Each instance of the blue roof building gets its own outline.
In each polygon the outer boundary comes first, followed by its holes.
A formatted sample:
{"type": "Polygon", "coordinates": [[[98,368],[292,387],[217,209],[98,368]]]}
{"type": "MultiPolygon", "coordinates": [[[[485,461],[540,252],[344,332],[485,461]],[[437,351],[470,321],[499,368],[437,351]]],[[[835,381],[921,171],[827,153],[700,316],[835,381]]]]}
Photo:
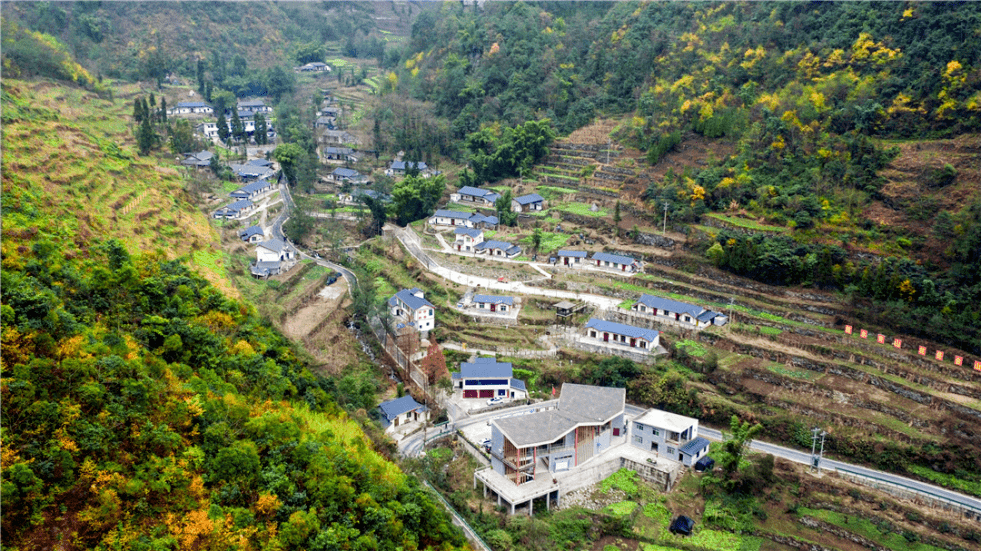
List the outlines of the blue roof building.
{"type": "Polygon", "coordinates": [[[388,300],[391,314],[395,319],[402,323],[402,327],[414,327],[422,333],[426,333],[434,327],[435,317],[435,306],[424,298],[424,292],[417,288],[400,290],[388,300]]]}
{"type": "Polygon", "coordinates": [[[592,318],[585,325],[586,337],[619,346],[639,349],[638,352],[648,353],[656,349],[659,344],[659,332],[655,330],[637,327],[629,325],[592,318]]]}
{"type": "Polygon", "coordinates": [[[513,379],[512,363],[499,362],[493,357],[477,357],[474,362],[461,362],[460,367],[460,372],[452,374],[455,387],[463,390],[463,398],[490,398],[501,397],[506,399],[525,398],[527,394],[524,382],[513,379]]]}
{"type": "Polygon", "coordinates": [[[630,309],[635,312],[689,325],[696,328],[701,328],[710,325],[723,325],[728,322],[728,317],[722,314],[708,310],[700,306],[647,294],[643,294],[637,302],[631,305],[630,309]]]}
{"type": "Polygon", "coordinates": [[[381,417],[382,425],[386,428],[391,427],[397,427],[410,421],[425,420],[425,415],[428,411],[426,407],[416,401],[411,396],[407,395],[402,397],[384,402],[378,406],[381,413],[381,417]]]}
{"type": "Polygon", "coordinates": [[[609,267],[616,270],[625,271],[629,268],[632,272],[637,269],[637,261],[631,257],[602,252],[597,252],[593,254],[592,259],[596,262],[596,266],[603,267],[609,267]]]}

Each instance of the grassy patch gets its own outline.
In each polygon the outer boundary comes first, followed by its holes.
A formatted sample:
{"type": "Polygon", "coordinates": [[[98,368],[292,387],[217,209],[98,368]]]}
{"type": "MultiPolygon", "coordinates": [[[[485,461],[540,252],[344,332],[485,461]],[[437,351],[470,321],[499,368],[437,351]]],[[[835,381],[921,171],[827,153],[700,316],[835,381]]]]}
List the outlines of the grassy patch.
{"type": "Polygon", "coordinates": [[[716,219],[736,227],[743,228],[755,231],[782,233],[787,232],[789,228],[783,227],[760,224],[752,220],[741,218],[728,216],[716,213],[709,213],[705,216],[716,219]]]}
{"type": "Polygon", "coordinates": [[[577,190],[555,186],[540,185],[536,187],[536,192],[546,200],[550,200],[558,198],[564,198],[565,195],[571,194],[575,194],[577,190]]]}
{"type": "Polygon", "coordinates": [[[553,207],[554,209],[582,216],[591,217],[602,217],[607,216],[607,209],[600,207],[596,212],[590,210],[590,206],[583,203],[572,203],[568,204],[553,207]]]}
{"type": "Polygon", "coordinates": [[[638,504],[632,501],[624,501],[608,505],[605,509],[605,511],[610,514],[616,516],[629,516],[637,508],[638,504]]]}
{"type": "Polygon", "coordinates": [[[785,376],[798,379],[812,380],[822,375],[821,374],[813,371],[805,370],[796,370],[787,368],[785,365],[781,364],[771,363],[766,366],[767,370],[785,376]]]}
{"type": "Polygon", "coordinates": [[[617,489],[622,491],[629,495],[637,494],[638,488],[638,477],[637,472],[622,468],[603,481],[600,486],[601,490],[605,493],[609,493],[613,489],[617,489]]]}
{"type": "Polygon", "coordinates": [[[704,356],[707,352],[704,346],[697,342],[687,339],[677,342],[675,347],[684,349],[689,355],[700,358],[704,356]]]}
{"type": "Polygon", "coordinates": [[[803,515],[814,517],[853,533],[860,535],[889,549],[897,551],[941,551],[939,548],[914,541],[910,542],[898,531],[891,525],[877,525],[866,519],[859,518],[828,510],[800,507],[798,512],[803,515]]]}
{"type": "Polygon", "coordinates": [[[937,472],[929,468],[921,466],[908,466],[907,470],[914,474],[918,475],[942,486],[961,491],[976,496],[981,496],[981,482],[966,480],[950,474],[942,473],[937,472]]]}
{"type": "MultiPolygon", "coordinates": [[[[568,241],[571,236],[568,234],[543,231],[542,236],[541,245],[539,251],[543,253],[556,250],[564,246],[568,241]]],[[[527,248],[530,248],[532,244],[532,236],[529,235],[519,240],[519,243],[523,245],[527,248]]]]}

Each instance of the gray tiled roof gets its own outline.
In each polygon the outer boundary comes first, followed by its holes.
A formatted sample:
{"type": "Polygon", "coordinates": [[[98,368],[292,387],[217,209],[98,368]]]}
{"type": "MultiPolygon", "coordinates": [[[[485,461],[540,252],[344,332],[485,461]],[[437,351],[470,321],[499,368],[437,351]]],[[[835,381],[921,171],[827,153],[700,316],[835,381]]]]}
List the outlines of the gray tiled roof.
{"type": "Polygon", "coordinates": [[[679,452],[689,455],[692,455],[708,447],[710,442],[706,439],[700,436],[691,440],[679,448],[679,452]]]}
{"type": "Polygon", "coordinates": [[[656,308],[660,310],[666,310],[670,312],[681,313],[687,313],[693,316],[698,316],[706,310],[699,306],[652,295],[648,294],[643,294],[637,302],[651,308],[656,308]]]}
{"type": "Polygon", "coordinates": [[[650,342],[658,338],[659,332],[655,330],[636,327],[634,326],[607,321],[594,318],[591,318],[584,327],[591,328],[601,331],[622,335],[633,338],[642,338],[650,342]]]}
{"type": "Polygon", "coordinates": [[[519,447],[525,447],[553,442],[579,425],[599,425],[607,422],[623,412],[625,401],[625,389],[565,383],[562,387],[562,392],[557,409],[525,415],[514,416],[493,421],[512,443],[519,447]]]}
{"type": "Polygon", "coordinates": [[[473,302],[480,303],[505,304],[511,306],[514,302],[513,297],[507,296],[485,295],[477,294],[472,298],[473,302]]]}
{"type": "Polygon", "coordinates": [[[593,254],[592,259],[626,265],[631,265],[635,263],[635,261],[632,257],[601,252],[597,252],[593,254]]]}
{"type": "Polygon", "coordinates": [[[543,197],[538,194],[533,193],[531,194],[525,195],[514,199],[518,204],[523,205],[531,204],[544,201],[543,197]]]}
{"type": "Polygon", "coordinates": [[[409,394],[405,396],[379,404],[379,408],[388,420],[392,420],[399,415],[417,409],[424,407],[414,400],[409,394]]]}

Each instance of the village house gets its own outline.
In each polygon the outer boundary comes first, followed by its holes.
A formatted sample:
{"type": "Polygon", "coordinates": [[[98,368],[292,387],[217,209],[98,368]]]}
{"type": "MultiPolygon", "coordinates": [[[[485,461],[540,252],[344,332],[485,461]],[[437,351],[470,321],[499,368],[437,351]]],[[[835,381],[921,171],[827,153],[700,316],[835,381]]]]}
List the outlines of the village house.
{"type": "Polygon", "coordinates": [[[631,428],[630,443],[634,446],[662,457],[680,462],[688,467],[692,467],[697,460],[708,453],[709,441],[698,435],[698,420],[693,418],[655,409],[651,409],[633,420],[631,428]]]}
{"type": "Polygon", "coordinates": [[[498,218],[494,216],[487,216],[477,213],[471,213],[439,209],[429,218],[428,223],[435,227],[441,226],[446,227],[460,227],[490,229],[496,228],[499,222],[498,218]]]}
{"type": "Polygon", "coordinates": [[[264,179],[260,179],[249,183],[229,194],[233,198],[254,200],[266,193],[270,192],[273,188],[271,183],[264,179]]]}
{"type": "Polygon", "coordinates": [[[261,242],[264,238],[264,230],[259,226],[253,225],[240,232],[240,238],[244,241],[250,243],[256,243],[261,242]]]}
{"type": "Polygon", "coordinates": [[[276,171],[268,164],[268,161],[256,159],[248,162],[244,164],[230,163],[229,167],[238,178],[245,182],[260,179],[268,179],[275,175],[276,171]]]}
{"type": "Polygon", "coordinates": [[[180,102],[175,106],[167,111],[168,116],[183,115],[193,114],[208,115],[213,114],[213,109],[211,105],[203,102],[180,102]]]}
{"type": "Polygon", "coordinates": [[[558,260],[558,264],[563,266],[576,267],[582,266],[587,257],[587,253],[584,251],[559,250],[557,254],[558,260]]]}
{"type": "Polygon", "coordinates": [[[456,192],[451,194],[451,202],[460,203],[469,203],[477,206],[486,207],[494,207],[496,201],[501,195],[489,190],[468,186],[464,186],[456,192]]]}
{"type": "Polygon", "coordinates": [[[700,306],[672,300],[648,294],[643,294],[638,301],[631,305],[630,310],[645,315],[660,319],[668,320],[690,325],[695,328],[702,328],[712,325],[725,325],[728,321],[728,317],[723,314],[708,310],[700,306]]]}
{"type": "Polygon", "coordinates": [[[420,161],[416,162],[408,161],[396,160],[391,163],[390,167],[386,169],[385,174],[391,177],[400,177],[405,176],[407,168],[414,166],[419,170],[421,176],[426,176],[428,169],[427,163],[420,161]]]}
{"type": "Polygon", "coordinates": [[[514,308],[514,298],[509,296],[502,296],[475,294],[472,299],[472,303],[475,305],[476,309],[486,312],[495,313],[506,313],[511,312],[514,308]]]}
{"type": "Polygon", "coordinates": [[[625,389],[564,383],[556,409],[492,420],[491,461],[493,470],[518,486],[555,473],[569,470],[582,465],[614,445],[613,437],[626,433],[624,413],[625,403],[625,389]]]}
{"type": "Polygon", "coordinates": [[[428,409],[423,405],[414,400],[410,394],[402,397],[387,401],[382,403],[378,406],[381,414],[381,421],[384,428],[396,428],[407,423],[420,421],[425,422],[428,418],[428,409]]]}
{"type": "Polygon", "coordinates": [[[652,353],[659,345],[659,332],[655,330],[642,328],[629,325],[592,318],[584,326],[584,333],[587,338],[601,342],[605,345],[614,345],[629,348],[638,353],[652,353]]]}
{"type": "Polygon", "coordinates": [[[318,138],[318,143],[322,145],[332,146],[337,146],[345,144],[359,144],[362,142],[357,137],[343,130],[334,130],[328,129],[321,132],[318,138]]]}
{"type": "Polygon", "coordinates": [[[262,100],[242,100],[237,102],[237,109],[240,117],[250,116],[250,117],[257,113],[270,113],[274,110],[270,106],[266,106],[262,100]]]}
{"type": "Polygon", "coordinates": [[[311,72],[318,73],[331,72],[331,67],[325,63],[321,62],[310,62],[298,67],[294,67],[294,72],[311,72]]]}
{"type": "Polygon", "coordinates": [[[357,153],[353,148],[330,146],[322,149],[321,153],[324,161],[337,162],[349,162],[356,163],[360,159],[357,153]]]}
{"type": "Polygon", "coordinates": [[[455,238],[453,245],[458,252],[469,252],[473,251],[475,247],[484,241],[483,231],[475,228],[458,227],[454,230],[455,238]]]}
{"type": "Polygon", "coordinates": [[[267,278],[273,275],[277,275],[290,268],[297,257],[294,249],[290,245],[279,239],[271,239],[259,243],[256,248],[256,262],[250,266],[250,270],[253,276],[267,278]]]}
{"type": "Polygon", "coordinates": [[[368,183],[368,177],[362,174],[356,170],[342,167],[336,167],[326,178],[330,181],[336,183],[349,183],[359,185],[368,183]]]}
{"type": "Polygon", "coordinates": [[[205,169],[210,167],[211,161],[214,155],[210,152],[205,150],[200,152],[187,154],[185,159],[181,161],[181,165],[193,167],[199,170],[205,169]]]}
{"type": "Polygon", "coordinates": [[[610,268],[616,271],[627,272],[634,272],[638,270],[639,266],[638,262],[632,257],[601,252],[595,252],[591,259],[597,267],[610,268]]]}
{"type": "Polygon", "coordinates": [[[544,198],[538,194],[533,193],[512,199],[511,208],[513,212],[524,212],[541,211],[544,207],[544,198]]]}
{"type": "Polygon", "coordinates": [[[424,292],[417,288],[399,290],[388,302],[392,317],[400,321],[395,328],[400,329],[404,327],[414,327],[424,336],[434,327],[435,317],[435,306],[424,298],[424,292]]]}
{"type": "Polygon", "coordinates": [[[510,258],[514,258],[520,255],[522,251],[521,247],[508,242],[493,240],[488,240],[476,245],[475,249],[477,254],[482,254],[486,252],[489,256],[510,258]]]}
{"type": "Polygon", "coordinates": [[[246,216],[254,210],[255,206],[249,199],[240,199],[224,207],[217,209],[213,214],[213,218],[218,219],[224,218],[227,219],[238,219],[246,216]]]}
{"type": "Polygon", "coordinates": [[[460,372],[450,374],[454,384],[454,388],[461,389],[463,398],[468,399],[479,399],[502,398],[506,400],[527,398],[527,391],[524,381],[513,378],[512,363],[498,362],[492,357],[477,357],[473,363],[465,362],[460,363],[460,372]]]}

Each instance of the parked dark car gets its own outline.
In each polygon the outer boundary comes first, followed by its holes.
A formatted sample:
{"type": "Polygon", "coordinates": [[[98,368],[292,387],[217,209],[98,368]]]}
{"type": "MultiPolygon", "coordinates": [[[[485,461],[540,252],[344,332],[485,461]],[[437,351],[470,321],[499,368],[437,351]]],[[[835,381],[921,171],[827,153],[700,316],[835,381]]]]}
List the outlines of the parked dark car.
{"type": "Polygon", "coordinates": [[[697,461],[694,466],[694,470],[697,472],[711,471],[714,467],[715,463],[715,460],[709,456],[705,456],[697,461]]]}
{"type": "Polygon", "coordinates": [[[687,516],[681,515],[673,520],[669,528],[670,532],[675,534],[690,535],[694,527],[694,521],[687,516]]]}

